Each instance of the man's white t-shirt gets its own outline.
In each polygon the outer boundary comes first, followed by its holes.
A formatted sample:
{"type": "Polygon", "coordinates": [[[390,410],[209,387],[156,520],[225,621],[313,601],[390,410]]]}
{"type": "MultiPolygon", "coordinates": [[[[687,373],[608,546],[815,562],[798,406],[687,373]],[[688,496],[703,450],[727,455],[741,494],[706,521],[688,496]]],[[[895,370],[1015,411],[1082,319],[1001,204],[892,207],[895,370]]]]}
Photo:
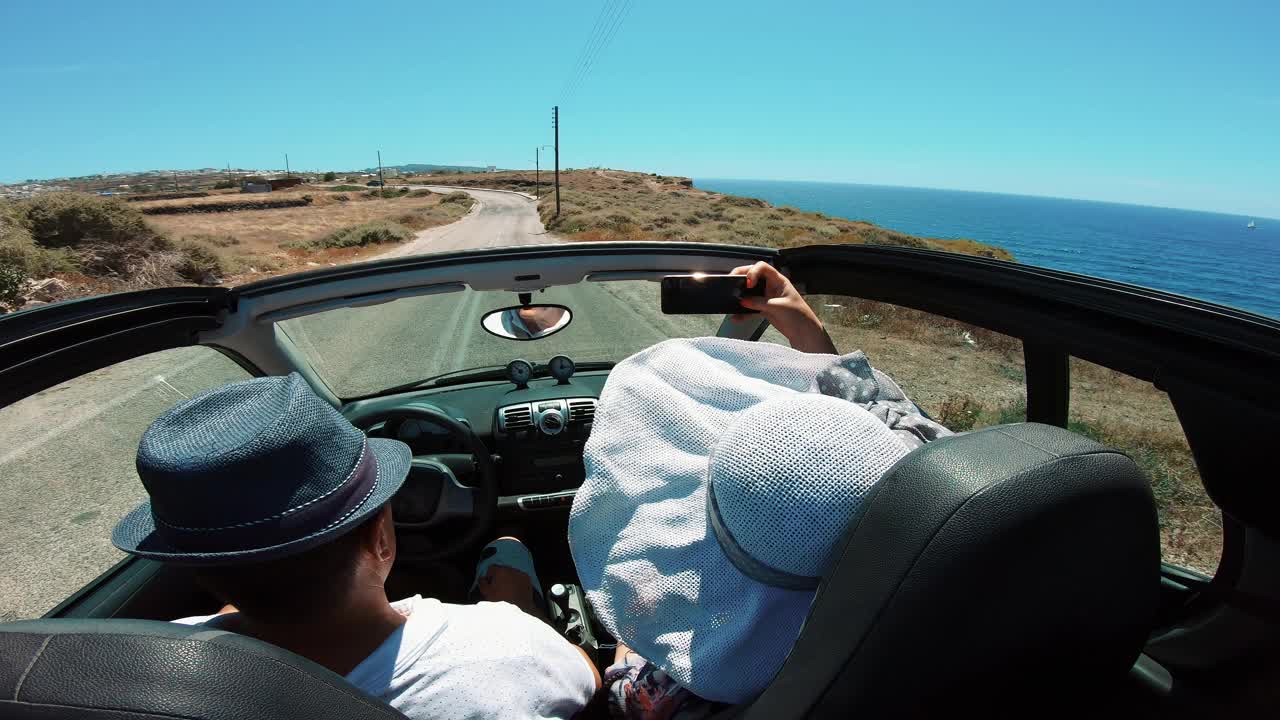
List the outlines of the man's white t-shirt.
{"type": "MultiPolygon", "coordinates": [[[[595,677],[584,656],[549,626],[507,603],[483,602],[472,605],[447,604],[417,595],[391,604],[408,619],[345,678],[372,696],[380,698],[411,718],[569,718],[587,704],[595,689],[595,677]]],[[[175,620],[183,624],[200,624],[212,616],[175,620]]]]}

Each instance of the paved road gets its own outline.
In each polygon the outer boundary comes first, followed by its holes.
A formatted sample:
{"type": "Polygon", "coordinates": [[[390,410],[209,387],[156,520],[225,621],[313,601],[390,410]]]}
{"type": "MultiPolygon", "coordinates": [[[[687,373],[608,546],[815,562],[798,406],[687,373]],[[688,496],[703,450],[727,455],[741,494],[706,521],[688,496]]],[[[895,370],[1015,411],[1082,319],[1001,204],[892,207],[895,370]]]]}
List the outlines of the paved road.
{"type": "MultiPolygon", "coordinates": [[[[150,420],[185,397],[217,385],[246,377],[244,371],[209,348],[175,349],[110,367],[38,394],[0,412],[0,490],[6,502],[0,504],[0,621],[38,616],[123,557],[109,544],[110,531],[117,519],[143,499],[144,492],[132,465],[137,442],[150,420]]],[[[560,334],[534,343],[517,343],[489,336],[479,325],[484,312],[517,302],[513,293],[471,292],[407,299],[368,308],[346,309],[286,322],[287,331],[341,394],[355,395],[457,369],[503,364],[518,356],[540,363],[561,352],[580,361],[616,359],[667,337],[714,334],[718,323],[710,317],[663,317],[658,308],[657,283],[616,282],[552,288],[537,299],[564,304],[577,311],[573,320],[560,334]]],[[[466,189],[479,202],[472,213],[453,224],[423,231],[411,242],[388,253],[395,256],[472,248],[556,242],[539,221],[533,202],[517,194],[466,189]]]]}
{"type": "MultiPolygon", "coordinates": [[[[520,193],[484,190],[464,189],[477,201],[470,214],[451,224],[421,231],[413,241],[399,246],[380,257],[401,257],[427,253],[489,247],[536,244],[560,241],[545,230],[539,218],[532,198],[520,193]]],[[[461,189],[447,186],[424,186],[437,192],[452,192],[461,189]]]]}

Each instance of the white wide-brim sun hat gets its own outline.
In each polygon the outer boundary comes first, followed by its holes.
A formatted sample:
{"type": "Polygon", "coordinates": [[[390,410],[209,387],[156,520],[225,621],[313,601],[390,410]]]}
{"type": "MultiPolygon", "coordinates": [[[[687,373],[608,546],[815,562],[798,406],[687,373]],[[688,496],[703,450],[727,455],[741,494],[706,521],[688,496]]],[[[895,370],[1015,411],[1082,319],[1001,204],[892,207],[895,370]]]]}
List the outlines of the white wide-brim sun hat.
{"type": "Polygon", "coordinates": [[[615,365],[600,397],[592,431],[584,452],[586,479],[576,495],[569,523],[569,542],[580,581],[600,622],[616,637],[695,694],[713,701],[739,703],[754,697],[771,681],[794,644],[822,577],[869,490],[910,448],[888,426],[857,403],[819,393],[817,377],[840,359],[832,355],[806,354],[775,345],[715,338],[665,341],[615,365]]]}

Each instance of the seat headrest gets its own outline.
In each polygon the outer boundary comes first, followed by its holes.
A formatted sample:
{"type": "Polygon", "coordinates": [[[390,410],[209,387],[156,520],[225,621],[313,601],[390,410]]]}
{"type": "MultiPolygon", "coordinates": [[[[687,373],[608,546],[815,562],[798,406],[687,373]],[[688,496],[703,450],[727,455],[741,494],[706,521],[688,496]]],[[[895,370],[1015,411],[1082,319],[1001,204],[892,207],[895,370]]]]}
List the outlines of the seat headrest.
{"type": "Polygon", "coordinates": [[[263,720],[281,718],[404,720],[404,715],[346,682],[342,677],[300,656],[248,637],[202,627],[143,620],[34,620],[0,625],[0,718],[74,717],[107,719],[177,717],[205,720],[263,720]]]}
{"type": "Polygon", "coordinates": [[[1160,549],[1156,511],[1147,479],[1128,456],[1062,429],[1037,423],[994,427],[933,442],[901,459],[876,486],[860,520],[849,531],[839,560],[825,578],[798,641],[772,685],[745,712],[755,717],[840,714],[854,709],[869,716],[915,714],[965,706],[988,707],[1049,689],[1072,694],[1125,678],[1152,628],[1158,603],[1160,549]]]}

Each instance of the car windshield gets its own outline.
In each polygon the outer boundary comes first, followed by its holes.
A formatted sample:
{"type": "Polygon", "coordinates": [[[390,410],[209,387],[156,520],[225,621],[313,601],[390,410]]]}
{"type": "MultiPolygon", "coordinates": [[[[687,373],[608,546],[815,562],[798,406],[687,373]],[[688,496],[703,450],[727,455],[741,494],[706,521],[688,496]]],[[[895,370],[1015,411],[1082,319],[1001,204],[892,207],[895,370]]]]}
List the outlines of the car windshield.
{"type": "Polygon", "coordinates": [[[280,325],[322,378],[342,398],[370,395],[388,388],[467,370],[505,365],[518,357],[540,365],[556,355],[565,355],[577,362],[614,362],[655,343],[669,338],[715,335],[723,317],[705,315],[664,315],[660,308],[658,282],[636,281],[590,282],[551,288],[533,295],[536,302],[565,305],[573,314],[570,324],[549,337],[523,342],[493,336],[483,329],[481,319],[486,313],[518,303],[517,293],[504,291],[464,291],[402,299],[377,306],[339,309],[284,321],[280,325]]]}

